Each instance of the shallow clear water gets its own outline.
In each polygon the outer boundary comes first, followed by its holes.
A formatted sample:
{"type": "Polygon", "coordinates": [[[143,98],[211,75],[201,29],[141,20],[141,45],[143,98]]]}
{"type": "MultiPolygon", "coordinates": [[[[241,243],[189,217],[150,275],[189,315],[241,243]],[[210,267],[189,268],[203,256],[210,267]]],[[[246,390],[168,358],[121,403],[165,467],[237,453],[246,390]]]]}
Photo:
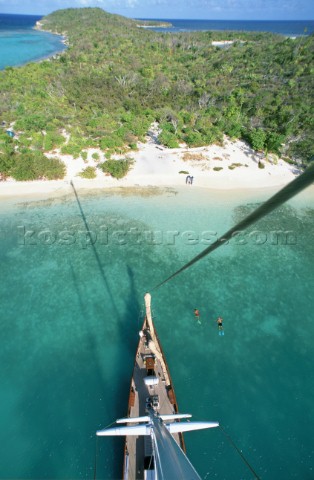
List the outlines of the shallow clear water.
{"type": "Polygon", "coordinates": [[[65,47],[61,42],[60,36],[54,35],[49,33],[33,31],[33,32],[25,31],[27,32],[0,32],[0,52],[1,50],[0,70],[8,66],[18,66],[33,61],[48,57],[65,49],[65,47]]]}
{"type": "Polygon", "coordinates": [[[62,51],[66,48],[62,41],[62,37],[51,33],[34,30],[33,29],[37,21],[42,18],[38,16],[1,14],[0,15],[0,70],[10,66],[18,66],[32,61],[36,61],[50,56],[58,52],[62,51]]]}
{"type": "MultiPolygon", "coordinates": [[[[92,478],[94,473],[95,431],[125,414],[130,379],[142,316],[143,294],[205,247],[217,234],[221,234],[262,200],[268,198],[269,192],[215,193],[193,188],[189,190],[131,191],[127,193],[80,195],[80,207],[73,196],[45,202],[25,202],[15,206],[3,204],[0,215],[1,301],[0,402],[1,417],[0,450],[1,478],[58,479],[92,478]]],[[[301,196],[256,225],[259,232],[232,242],[152,294],[156,326],[169,364],[181,412],[193,413],[194,419],[218,420],[243,451],[260,476],[266,480],[313,479],[314,442],[313,437],[313,310],[313,197],[301,196]],[[215,321],[219,314],[224,317],[225,337],[219,337],[215,321]],[[274,231],[288,231],[285,244],[276,244],[274,231]],[[200,309],[202,326],[195,324],[193,310],[200,309]]],[[[221,432],[213,430],[185,434],[189,456],[202,478],[241,479],[249,480],[252,476],[221,432]]],[[[120,478],[123,452],[122,439],[100,439],[97,478],[120,478]]]]}

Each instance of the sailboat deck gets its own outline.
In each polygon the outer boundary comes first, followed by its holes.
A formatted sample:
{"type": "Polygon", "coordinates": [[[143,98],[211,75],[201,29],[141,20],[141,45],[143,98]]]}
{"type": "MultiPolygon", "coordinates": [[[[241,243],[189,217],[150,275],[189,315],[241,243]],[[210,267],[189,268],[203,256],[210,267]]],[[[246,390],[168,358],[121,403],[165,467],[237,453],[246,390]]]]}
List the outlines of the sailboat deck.
{"type": "MultiPolygon", "coordinates": [[[[143,327],[143,335],[140,339],[136,356],[129,398],[129,406],[128,417],[135,417],[147,415],[146,408],[146,402],[149,397],[156,399],[158,395],[158,405],[156,405],[156,409],[159,414],[170,414],[177,413],[177,406],[174,393],[172,387],[168,369],[163,357],[158,340],[155,335],[155,332],[150,331],[145,320],[143,327]],[[145,385],[145,378],[155,378],[154,385],[145,385]],[[154,343],[147,341],[153,332],[154,343]],[[156,345],[158,350],[156,353],[156,345]]],[[[151,439],[150,436],[126,436],[125,459],[124,478],[126,480],[144,479],[144,464],[143,459],[146,457],[151,457],[152,451],[151,439]]],[[[183,438],[181,434],[174,434],[173,436],[177,443],[184,449],[183,438]]]]}

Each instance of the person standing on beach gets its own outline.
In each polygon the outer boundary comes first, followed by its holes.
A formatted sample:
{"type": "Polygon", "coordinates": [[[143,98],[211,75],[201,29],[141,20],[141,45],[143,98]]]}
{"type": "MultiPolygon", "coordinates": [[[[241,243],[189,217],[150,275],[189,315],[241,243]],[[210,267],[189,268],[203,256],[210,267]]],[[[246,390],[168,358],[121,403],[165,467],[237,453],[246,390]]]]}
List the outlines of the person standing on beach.
{"type": "Polygon", "coordinates": [[[191,183],[191,177],[188,175],[186,178],[186,184],[191,183]]]}
{"type": "Polygon", "coordinates": [[[192,186],[194,178],[192,175],[190,178],[190,183],[192,186]]]}

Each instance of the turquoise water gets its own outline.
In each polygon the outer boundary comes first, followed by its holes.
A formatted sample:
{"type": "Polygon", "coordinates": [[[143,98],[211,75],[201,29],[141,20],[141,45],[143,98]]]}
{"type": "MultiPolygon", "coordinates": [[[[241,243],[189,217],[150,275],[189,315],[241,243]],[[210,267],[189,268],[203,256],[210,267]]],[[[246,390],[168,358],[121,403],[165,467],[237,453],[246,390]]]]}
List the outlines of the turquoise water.
{"type": "MultiPolygon", "coordinates": [[[[0,408],[2,419],[0,433],[0,477],[11,479],[67,479],[94,478],[95,432],[126,413],[129,384],[142,316],[143,294],[202,249],[218,234],[222,233],[269,195],[268,191],[233,193],[207,192],[203,189],[177,190],[168,189],[110,194],[80,195],[81,211],[73,195],[51,201],[25,202],[15,205],[3,203],[0,216],[1,294],[0,408]],[[86,234],[86,224],[92,233],[86,234]]],[[[195,419],[219,420],[264,480],[314,479],[313,402],[313,289],[314,233],[312,196],[302,195],[256,225],[259,232],[232,242],[152,294],[156,326],[170,367],[181,411],[192,413],[195,419]],[[215,321],[219,314],[224,318],[225,336],[219,338],[215,321]],[[286,244],[276,244],[274,231],[287,231],[286,244]],[[196,325],[192,312],[196,306],[201,312],[202,326],[196,325]]],[[[189,456],[203,479],[252,479],[251,474],[219,430],[185,434],[189,456]]],[[[97,478],[121,478],[122,439],[100,439],[97,478]]]]}
{"type": "Polygon", "coordinates": [[[0,49],[1,55],[0,66],[0,70],[8,66],[18,66],[32,61],[36,61],[50,56],[65,49],[65,46],[62,44],[60,36],[55,35],[48,33],[35,31],[31,32],[25,31],[27,32],[0,32],[0,49]]]}
{"type": "MultiPolygon", "coordinates": [[[[55,53],[63,51],[66,47],[62,42],[62,37],[50,33],[32,30],[36,23],[42,16],[26,15],[0,14],[0,70],[10,66],[19,66],[29,62],[36,61],[54,55],[55,53]]],[[[314,24],[313,20],[303,21],[232,21],[210,20],[165,20],[171,22],[173,27],[167,29],[163,28],[154,30],[174,32],[204,30],[230,30],[253,31],[266,31],[288,35],[308,35],[314,32],[314,24]]]]}
{"type": "Polygon", "coordinates": [[[36,61],[50,56],[58,52],[62,51],[66,48],[62,41],[62,37],[50,33],[32,30],[36,23],[42,17],[36,16],[20,15],[0,14],[0,71],[8,66],[18,66],[32,61],[36,61]]]}

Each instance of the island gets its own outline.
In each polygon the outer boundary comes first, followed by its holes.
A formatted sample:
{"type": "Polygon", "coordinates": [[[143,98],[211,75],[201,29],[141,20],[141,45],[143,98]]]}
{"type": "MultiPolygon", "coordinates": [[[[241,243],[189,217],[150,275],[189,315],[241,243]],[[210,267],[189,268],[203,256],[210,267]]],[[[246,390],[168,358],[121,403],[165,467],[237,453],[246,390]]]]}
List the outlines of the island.
{"type": "Polygon", "coordinates": [[[141,28],[169,28],[173,27],[172,23],[163,21],[147,20],[139,20],[136,22],[141,22],[136,25],[141,28]]]}
{"type": "Polygon", "coordinates": [[[0,72],[0,83],[2,99],[0,118],[0,194],[15,192],[38,189],[60,188],[60,183],[74,180],[82,185],[108,186],[125,185],[184,185],[187,175],[194,176],[196,185],[211,188],[237,188],[281,185],[288,182],[312,161],[314,140],[312,124],[313,98],[313,64],[311,53],[314,43],[314,35],[292,39],[273,34],[236,32],[184,32],[173,34],[138,28],[138,21],[108,13],[98,8],[58,10],[42,19],[36,27],[65,36],[68,48],[53,58],[16,68],[9,67],[0,72]],[[229,48],[219,48],[219,44],[226,44],[229,48]]]}

